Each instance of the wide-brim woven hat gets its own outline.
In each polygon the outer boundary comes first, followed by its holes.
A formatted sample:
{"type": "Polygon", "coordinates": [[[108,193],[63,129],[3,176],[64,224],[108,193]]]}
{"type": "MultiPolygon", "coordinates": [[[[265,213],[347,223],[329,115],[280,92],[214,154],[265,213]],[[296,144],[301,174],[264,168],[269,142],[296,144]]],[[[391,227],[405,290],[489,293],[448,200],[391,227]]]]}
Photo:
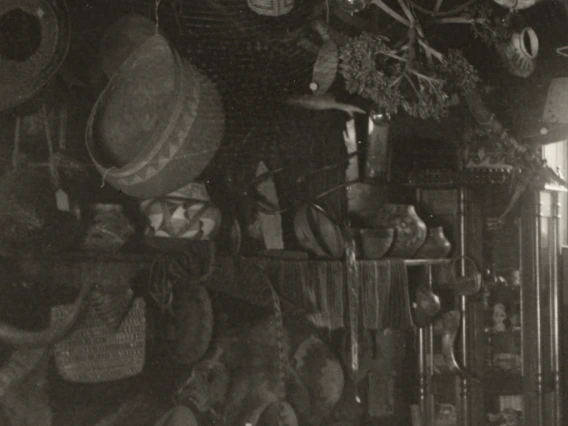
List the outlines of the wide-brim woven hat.
{"type": "Polygon", "coordinates": [[[0,111],[8,109],[27,101],[38,93],[54,76],[63,62],[68,52],[70,37],[69,15],[65,0],[1,0],[0,8],[0,111]],[[24,45],[29,49],[19,48],[24,45]]]}

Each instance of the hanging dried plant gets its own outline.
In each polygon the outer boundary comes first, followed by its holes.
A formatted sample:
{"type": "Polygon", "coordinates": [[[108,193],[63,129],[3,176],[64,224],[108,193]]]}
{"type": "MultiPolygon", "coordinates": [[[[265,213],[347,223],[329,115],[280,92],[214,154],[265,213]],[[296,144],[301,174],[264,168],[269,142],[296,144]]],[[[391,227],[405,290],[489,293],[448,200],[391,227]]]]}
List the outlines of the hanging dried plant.
{"type": "Polygon", "coordinates": [[[451,102],[451,95],[455,93],[467,93],[474,89],[479,79],[476,71],[473,67],[458,50],[451,51],[445,56],[436,52],[435,60],[430,58],[420,50],[415,49],[415,36],[410,29],[409,34],[409,41],[405,50],[391,48],[384,38],[366,32],[340,48],[340,72],[344,79],[348,91],[372,101],[378,108],[390,114],[394,114],[402,110],[414,117],[439,119],[447,115],[451,102]]]}

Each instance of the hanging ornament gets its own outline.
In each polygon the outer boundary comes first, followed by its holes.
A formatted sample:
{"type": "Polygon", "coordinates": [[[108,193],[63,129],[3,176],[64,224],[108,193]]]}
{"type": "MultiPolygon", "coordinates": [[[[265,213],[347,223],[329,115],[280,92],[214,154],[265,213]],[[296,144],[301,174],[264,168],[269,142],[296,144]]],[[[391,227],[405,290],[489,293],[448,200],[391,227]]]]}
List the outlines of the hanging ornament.
{"type": "Polygon", "coordinates": [[[373,124],[378,125],[389,123],[391,119],[391,115],[383,110],[372,110],[370,114],[370,117],[373,123],[373,124]]]}
{"type": "Polygon", "coordinates": [[[288,13],[293,9],[294,5],[294,0],[247,0],[248,6],[255,12],[260,15],[275,17],[284,15],[288,13]]]}
{"type": "Polygon", "coordinates": [[[343,11],[349,13],[357,13],[365,9],[369,3],[368,0],[336,0],[337,6],[343,11]]]}
{"type": "Polygon", "coordinates": [[[539,41],[536,32],[530,27],[526,27],[518,32],[514,32],[509,40],[498,45],[497,51],[504,65],[511,74],[520,77],[525,78],[531,75],[534,71],[536,67],[536,63],[539,49],[539,41]]]}
{"type": "Polygon", "coordinates": [[[324,22],[318,21],[313,25],[323,41],[316,61],[313,68],[313,77],[310,88],[315,95],[322,95],[327,92],[332,85],[335,79],[339,62],[339,53],[338,48],[330,36],[328,28],[324,22]]]}
{"type": "Polygon", "coordinates": [[[545,0],[494,0],[494,2],[503,7],[509,9],[516,10],[520,10],[529,8],[533,6],[538,3],[540,3],[545,0]]]}

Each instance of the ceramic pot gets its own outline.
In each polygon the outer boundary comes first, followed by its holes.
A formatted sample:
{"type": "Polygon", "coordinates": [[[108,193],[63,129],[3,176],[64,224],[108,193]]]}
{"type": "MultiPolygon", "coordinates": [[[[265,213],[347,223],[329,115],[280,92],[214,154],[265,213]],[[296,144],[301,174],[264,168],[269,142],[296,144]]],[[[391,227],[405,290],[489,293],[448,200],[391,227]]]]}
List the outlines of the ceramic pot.
{"type": "Polygon", "coordinates": [[[245,423],[256,426],[270,426],[274,425],[287,426],[298,426],[298,420],[295,411],[292,406],[285,401],[275,401],[259,407],[253,412],[251,418],[245,423]]]}
{"type": "Polygon", "coordinates": [[[325,209],[314,203],[307,203],[300,206],[297,210],[294,217],[294,228],[297,239],[304,249],[314,254],[318,257],[326,258],[339,258],[343,257],[345,250],[345,240],[341,229],[330,216],[325,209]]]}
{"type": "Polygon", "coordinates": [[[501,43],[497,48],[498,53],[504,65],[511,74],[516,76],[525,78],[529,76],[534,72],[536,65],[536,59],[539,49],[539,44],[538,37],[535,31],[529,27],[525,27],[519,32],[515,32],[508,41],[501,43]]]}
{"type": "Polygon", "coordinates": [[[438,226],[436,227],[428,228],[428,233],[424,243],[417,252],[415,256],[416,258],[431,259],[437,259],[446,258],[449,254],[452,248],[450,241],[446,237],[442,226],[438,226]]]}
{"type": "Polygon", "coordinates": [[[423,244],[426,238],[427,228],[425,224],[418,215],[413,205],[397,204],[385,204],[379,208],[372,221],[373,228],[395,228],[395,234],[393,243],[386,255],[391,257],[412,258],[417,251],[423,244]]]}
{"type": "Polygon", "coordinates": [[[395,232],[393,228],[379,229],[362,228],[352,229],[354,237],[357,257],[364,259],[378,259],[384,256],[390,248],[393,242],[395,232]]]}
{"type": "Polygon", "coordinates": [[[284,15],[288,13],[293,9],[294,5],[294,0],[247,0],[248,5],[250,9],[260,15],[276,17],[284,15]]]}
{"type": "Polygon", "coordinates": [[[350,14],[357,13],[363,10],[367,7],[370,2],[366,0],[336,0],[336,3],[341,10],[345,12],[350,14]]]}
{"type": "Polygon", "coordinates": [[[162,416],[157,422],[154,426],[198,426],[198,423],[193,412],[190,408],[183,406],[176,406],[162,416]]]}
{"type": "Polygon", "coordinates": [[[148,224],[145,233],[146,237],[173,238],[181,238],[191,240],[209,240],[215,238],[221,222],[221,214],[219,209],[211,203],[208,193],[204,184],[195,182],[189,184],[177,191],[171,193],[164,197],[142,201],[140,205],[141,212],[146,216],[148,224]]]}
{"type": "Polygon", "coordinates": [[[494,0],[495,3],[505,8],[515,10],[520,10],[528,8],[533,6],[536,4],[540,3],[545,0],[494,0]]]}
{"type": "MultiPolygon", "coordinates": [[[[310,336],[301,343],[295,353],[292,360],[297,375],[312,397],[311,405],[315,409],[307,413],[302,413],[298,412],[299,417],[312,418],[316,424],[320,424],[322,419],[331,413],[332,409],[338,402],[343,394],[345,383],[345,376],[339,360],[329,347],[325,343],[315,336],[310,336]],[[319,417],[320,423],[316,423],[314,419],[319,417]]],[[[312,422],[306,421],[302,423],[310,423],[312,422]]]]}
{"type": "Polygon", "coordinates": [[[131,222],[124,213],[122,205],[117,204],[97,203],[92,206],[92,221],[88,229],[87,234],[83,243],[83,247],[90,250],[111,251],[115,251],[121,248],[129,237],[134,234],[134,228],[131,222]]]}

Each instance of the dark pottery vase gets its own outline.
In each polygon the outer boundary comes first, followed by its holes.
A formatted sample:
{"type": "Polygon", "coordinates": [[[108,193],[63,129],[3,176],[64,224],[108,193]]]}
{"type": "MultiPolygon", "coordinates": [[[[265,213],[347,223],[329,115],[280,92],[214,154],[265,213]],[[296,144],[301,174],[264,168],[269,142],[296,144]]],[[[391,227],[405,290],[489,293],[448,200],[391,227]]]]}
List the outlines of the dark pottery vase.
{"type": "Polygon", "coordinates": [[[425,242],[415,254],[415,258],[426,259],[437,259],[446,258],[449,254],[452,248],[450,241],[446,237],[442,226],[438,226],[436,227],[428,228],[425,242]]]}
{"type": "Polygon", "coordinates": [[[399,204],[385,204],[380,207],[372,221],[373,228],[395,228],[395,234],[393,243],[387,255],[391,257],[412,258],[416,252],[423,244],[426,238],[427,230],[426,225],[418,215],[413,205],[399,204]]]}

